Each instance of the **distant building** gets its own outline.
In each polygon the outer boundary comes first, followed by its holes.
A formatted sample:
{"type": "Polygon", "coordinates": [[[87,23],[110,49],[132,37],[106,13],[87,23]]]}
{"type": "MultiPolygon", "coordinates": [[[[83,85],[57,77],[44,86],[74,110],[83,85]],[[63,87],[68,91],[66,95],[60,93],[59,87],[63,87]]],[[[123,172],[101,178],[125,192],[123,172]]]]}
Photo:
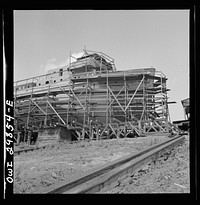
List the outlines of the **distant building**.
{"type": "Polygon", "coordinates": [[[173,121],[173,124],[177,127],[182,130],[189,130],[189,126],[190,122],[189,124],[190,116],[190,102],[188,97],[187,99],[185,99],[181,101],[184,111],[185,120],[183,120],[173,121]]]}
{"type": "Polygon", "coordinates": [[[189,105],[190,101],[189,103],[189,98],[182,100],[181,102],[184,109],[185,120],[189,120],[190,116],[190,103],[189,105]]]}

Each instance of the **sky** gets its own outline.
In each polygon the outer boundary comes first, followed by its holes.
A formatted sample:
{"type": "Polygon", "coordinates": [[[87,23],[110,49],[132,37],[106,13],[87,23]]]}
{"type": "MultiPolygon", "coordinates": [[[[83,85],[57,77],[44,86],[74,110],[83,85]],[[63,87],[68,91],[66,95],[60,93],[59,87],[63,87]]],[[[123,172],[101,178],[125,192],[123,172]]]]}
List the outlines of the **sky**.
{"type": "Polygon", "coordinates": [[[170,90],[168,93],[169,101],[176,101],[176,104],[169,104],[169,108],[171,121],[184,119],[184,114],[181,100],[185,99],[189,97],[189,10],[24,10],[16,10],[14,13],[14,81],[45,74],[50,69],[58,67],[67,64],[69,61],[70,52],[75,56],[79,56],[85,47],[89,50],[100,51],[114,58],[116,70],[123,70],[148,67],[153,67],[162,72],[168,77],[167,86],[170,90]]]}

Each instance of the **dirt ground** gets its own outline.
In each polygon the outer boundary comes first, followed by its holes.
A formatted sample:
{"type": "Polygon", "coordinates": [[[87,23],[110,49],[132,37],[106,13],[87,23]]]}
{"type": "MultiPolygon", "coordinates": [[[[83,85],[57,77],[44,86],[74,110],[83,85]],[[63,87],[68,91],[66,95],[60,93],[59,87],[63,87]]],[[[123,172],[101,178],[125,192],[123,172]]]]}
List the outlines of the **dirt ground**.
{"type": "Polygon", "coordinates": [[[189,172],[190,174],[189,165],[189,137],[187,136],[185,141],[183,145],[176,148],[168,158],[163,157],[155,164],[151,164],[147,165],[137,172],[123,177],[108,187],[102,189],[100,193],[129,193],[127,194],[134,193],[190,193],[190,177],[189,172]]]}
{"type": "Polygon", "coordinates": [[[51,185],[64,180],[68,179],[76,174],[86,171],[129,154],[138,152],[148,147],[166,140],[169,138],[166,136],[146,136],[148,137],[131,138],[113,139],[94,141],[83,141],[72,143],[66,142],[62,142],[55,144],[46,146],[46,148],[28,152],[17,155],[14,158],[14,193],[30,193],[41,188],[51,185]]]}

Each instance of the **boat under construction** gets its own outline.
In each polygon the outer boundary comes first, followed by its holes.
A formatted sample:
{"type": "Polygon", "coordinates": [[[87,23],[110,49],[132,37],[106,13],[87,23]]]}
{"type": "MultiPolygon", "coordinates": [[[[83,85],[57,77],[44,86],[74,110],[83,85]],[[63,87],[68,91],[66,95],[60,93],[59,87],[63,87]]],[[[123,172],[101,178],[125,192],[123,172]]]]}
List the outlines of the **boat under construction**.
{"type": "Polygon", "coordinates": [[[17,142],[19,143],[24,141],[28,143],[34,143],[43,141],[72,140],[115,138],[142,136],[152,133],[170,133],[174,128],[170,121],[167,91],[170,91],[166,86],[167,78],[161,71],[157,71],[154,67],[146,68],[122,70],[116,70],[114,59],[104,53],[95,51],[91,51],[84,49],[82,57],[76,58],[70,55],[70,60],[69,65],[64,66],[50,70],[47,74],[26,79],[14,82],[14,103],[15,133],[17,136],[17,142]]]}

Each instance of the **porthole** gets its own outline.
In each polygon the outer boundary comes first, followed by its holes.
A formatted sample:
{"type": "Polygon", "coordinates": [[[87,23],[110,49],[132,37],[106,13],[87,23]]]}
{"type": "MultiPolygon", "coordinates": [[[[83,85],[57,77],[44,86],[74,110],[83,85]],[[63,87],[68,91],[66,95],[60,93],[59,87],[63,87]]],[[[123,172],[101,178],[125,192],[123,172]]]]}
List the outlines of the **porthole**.
{"type": "Polygon", "coordinates": [[[62,79],[59,80],[62,81],[62,79]]]}
{"type": "Polygon", "coordinates": [[[56,81],[57,80],[54,80],[54,84],[56,81]]]}

